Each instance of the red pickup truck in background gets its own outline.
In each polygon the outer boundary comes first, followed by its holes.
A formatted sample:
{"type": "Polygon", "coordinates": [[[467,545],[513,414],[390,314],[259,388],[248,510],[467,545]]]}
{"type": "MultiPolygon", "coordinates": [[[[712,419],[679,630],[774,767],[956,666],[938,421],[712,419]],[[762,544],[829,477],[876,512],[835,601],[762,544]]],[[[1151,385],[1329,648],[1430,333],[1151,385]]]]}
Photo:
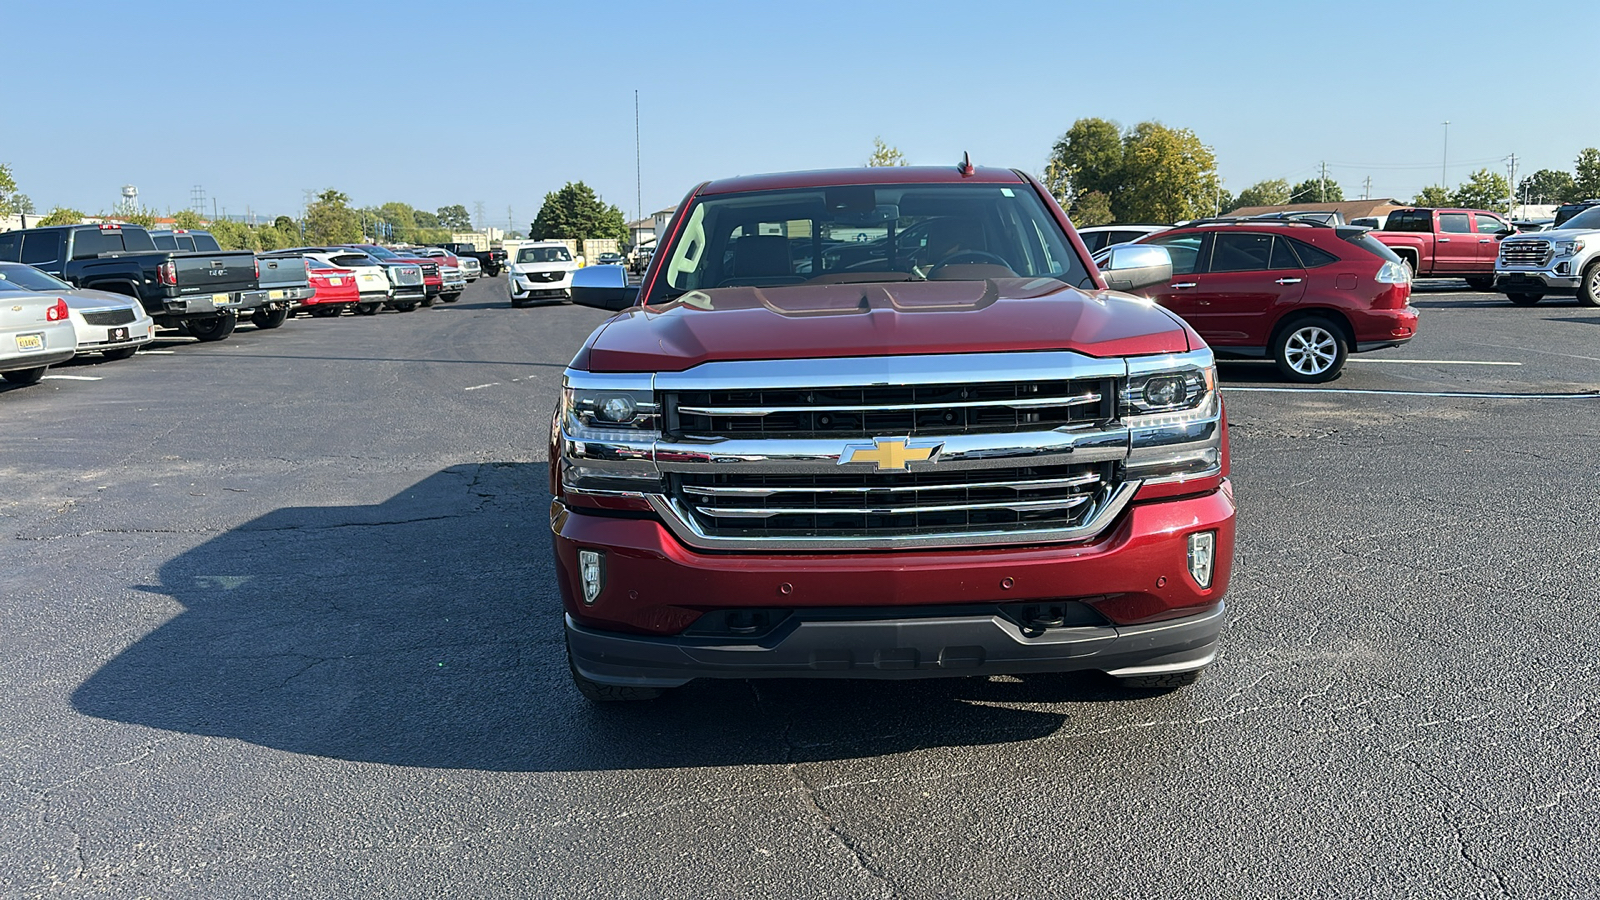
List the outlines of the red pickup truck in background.
{"type": "Polygon", "coordinates": [[[551,427],[552,530],[573,680],[590,700],[644,699],[697,678],[904,678],[1099,670],[1139,688],[1188,684],[1215,658],[1233,552],[1234,515],[1223,404],[1211,349],[1175,313],[1121,292],[1171,279],[1172,261],[1165,247],[1110,247],[1103,275],[1051,195],[1025,172],[964,166],[871,168],[733,178],[701,184],[684,202],[640,286],[619,266],[591,266],[573,273],[573,302],[613,310],[569,364],[551,427]]]}
{"type": "Polygon", "coordinates": [[[1493,290],[1500,239],[1516,233],[1508,220],[1495,213],[1482,210],[1413,208],[1393,211],[1388,215],[1383,228],[1371,233],[1381,242],[1389,247],[1412,268],[1415,277],[1463,277],[1473,289],[1483,291],[1493,290]]]}

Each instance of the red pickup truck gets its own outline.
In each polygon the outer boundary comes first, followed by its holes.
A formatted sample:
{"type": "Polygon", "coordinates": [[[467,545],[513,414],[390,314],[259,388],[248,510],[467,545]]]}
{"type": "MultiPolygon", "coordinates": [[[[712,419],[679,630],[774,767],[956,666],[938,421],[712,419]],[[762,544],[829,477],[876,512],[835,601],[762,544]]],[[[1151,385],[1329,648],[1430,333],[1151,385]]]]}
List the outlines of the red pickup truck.
{"type": "Polygon", "coordinates": [[[618,312],[590,335],[569,365],[550,429],[551,527],[573,679],[590,700],[644,699],[697,678],[905,678],[1097,670],[1144,689],[1191,683],[1214,658],[1234,549],[1234,515],[1225,418],[1211,350],[1178,316],[1143,299],[1116,292],[1170,279],[1171,259],[1164,247],[1115,247],[1102,275],[1060,208],[1032,175],[964,166],[875,168],[743,177],[704,183],[689,193],[639,286],[618,266],[591,266],[574,273],[573,301],[618,312]]]}
{"type": "Polygon", "coordinates": [[[1481,210],[1411,208],[1389,212],[1382,229],[1371,233],[1410,265],[1416,277],[1462,277],[1474,290],[1487,291],[1494,287],[1494,274],[1500,240],[1517,232],[1507,220],[1495,213],[1481,210]]]}

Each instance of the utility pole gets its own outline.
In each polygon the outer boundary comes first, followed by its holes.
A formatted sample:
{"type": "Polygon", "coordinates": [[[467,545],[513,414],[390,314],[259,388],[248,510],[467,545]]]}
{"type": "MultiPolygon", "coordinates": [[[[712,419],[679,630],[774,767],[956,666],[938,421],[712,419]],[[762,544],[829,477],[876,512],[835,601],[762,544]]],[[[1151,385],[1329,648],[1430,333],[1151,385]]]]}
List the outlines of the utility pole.
{"type": "Polygon", "coordinates": [[[1447,120],[1442,123],[1444,128],[1444,145],[1441,172],[1441,188],[1448,189],[1447,165],[1448,157],[1448,132],[1450,121],[1447,120]]]}
{"type": "Polygon", "coordinates": [[[1517,165],[1517,156],[1514,152],[1509,156],[1508,165],[1508,171],[1509,179],[1508,186],[1510,194],[1507,213],[1509,215],[1512,207],[1515,203],[1515,189],[1516,181],[1515,176],[1517,165]]]}
{"type": "Polygon", "coordinates": [[[1325,161],[1320,164],[1319,187],[1319,202],[1326,202],[1326,173],[1327,165],[1325,161]]]}
{"type": "Polygon", "coordinates": [[[1369,175],[1364,179],[1363,200],[1371,200],[1371,192],[1370,188],[1371,184],[1371,176],[1369,175]]]}
{"type": "Polygon", "coordinates": [[[484,201],[478,200],[474,202],[474,221],[476,228],[482,228],[487,226],[487,222],[484,201]]]}
{"type": "Polygon", "coordinates": [[[642,219],[642,175],[639,106],[639,93],[636,88],[635,92],[636,134],[636,196],[635,221],[642,219]]]}

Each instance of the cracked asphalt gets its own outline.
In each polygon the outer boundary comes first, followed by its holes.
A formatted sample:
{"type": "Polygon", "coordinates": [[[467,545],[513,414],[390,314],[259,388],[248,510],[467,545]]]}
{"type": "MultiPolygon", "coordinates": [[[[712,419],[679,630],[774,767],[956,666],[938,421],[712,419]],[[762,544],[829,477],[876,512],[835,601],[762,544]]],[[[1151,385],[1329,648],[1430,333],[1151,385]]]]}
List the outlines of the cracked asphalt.
{"type": "Polygon", "coordinates": [[[1594,689],[1600,652],[1600,400],[1417,396],[1434,393],[1572,393],[1600,390],[1600,312],[1557,300],[1524,310],[1445,282],[1420,289],[1421,336],[1409,346],[1358,357],[1330,392],[1287,389],[1261,364],[1225,365],[1241,531],[1222,656],[1198,685],[1168,693],[1127,693],[1091,675],[907,682],[718,682],[694,684],[652,705],[594,709],[568,682],[548,542],[544,425],[564,363],[603,313],[574,307],[506,309],[501,279],[484,279],[454,305],[366,319],[307,320],[205,346],[174,340],[124,363],[73,362],[57,373],[83,376],[0,393],[0,896],[11,897],[1184,897],[1585,897],[1600,894],[1600,746],[1594,689]]]}

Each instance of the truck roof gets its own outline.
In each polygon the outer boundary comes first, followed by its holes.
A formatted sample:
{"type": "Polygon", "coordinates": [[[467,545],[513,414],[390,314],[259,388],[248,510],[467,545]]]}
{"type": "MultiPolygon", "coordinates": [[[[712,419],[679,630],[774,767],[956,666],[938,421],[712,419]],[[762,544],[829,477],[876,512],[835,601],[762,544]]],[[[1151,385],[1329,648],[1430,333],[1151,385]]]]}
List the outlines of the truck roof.
{"type": "Polygon", "coordinates": [[[706,184],[700,194],[719,194],[766,190],[859,185],[957,183],[969,182],[1007,184],[1020,184],[1023,180],[1014,170],[994,167],[973,167],[971,175],[964,175],[959,166],[862,167],[803,171],[743,176],[714,180],[706,184]]]}

